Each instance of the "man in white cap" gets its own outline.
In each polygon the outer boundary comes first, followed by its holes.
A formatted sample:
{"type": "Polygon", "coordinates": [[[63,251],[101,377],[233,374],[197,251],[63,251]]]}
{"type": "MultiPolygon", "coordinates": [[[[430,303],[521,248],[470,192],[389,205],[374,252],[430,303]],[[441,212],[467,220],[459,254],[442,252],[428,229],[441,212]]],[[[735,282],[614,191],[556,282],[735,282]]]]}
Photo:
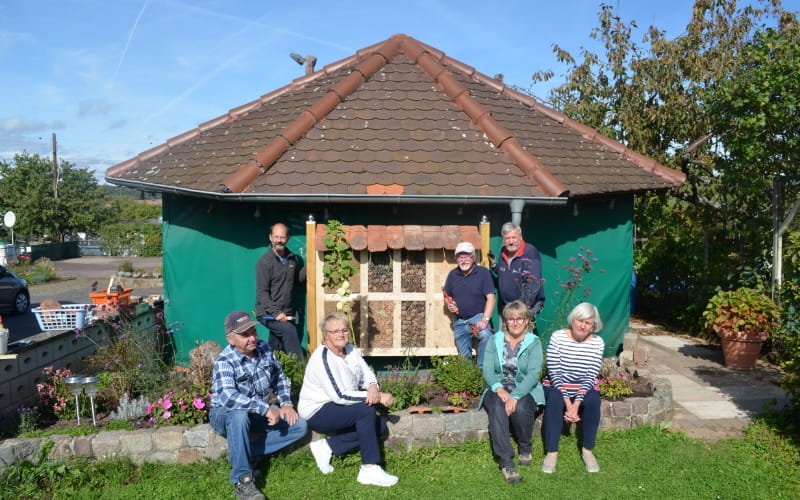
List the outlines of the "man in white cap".
{"type": "Polygon", "coordinates": [[[290,381],[284,373],[268,344],[258,338],[256,323],[246,311],[233,311],[226,318],[224,324],[228,345],[216,359],[213,368],[211,406],[209,417],[211,427],[227,439],[229,460],[232,466],[229,481],[235,485],[234,492],[238,499],[263,500],[265,496],[254,486],[253,463],[258,457],[271,454],[306,436],[307,423],[297,415],[290,398],[290,381]],[[279,405],[269,405],[270,391],[275,393],[279,405]]]}
{"type": "Polygon", "coordinates": [[[448,310],[454,314],[453,327],[455,342],[459,354],[471,360],[473,335],[478,340],[477,355],[478,366],[482,368],[485,346],[491,334],[491,316],[496,303],[493,279],[488,269],[476,264],[475,248],[470,242],[462,242],[457,245],[455,252],[457,266],[447,276],[443,290],[448,310]]]}

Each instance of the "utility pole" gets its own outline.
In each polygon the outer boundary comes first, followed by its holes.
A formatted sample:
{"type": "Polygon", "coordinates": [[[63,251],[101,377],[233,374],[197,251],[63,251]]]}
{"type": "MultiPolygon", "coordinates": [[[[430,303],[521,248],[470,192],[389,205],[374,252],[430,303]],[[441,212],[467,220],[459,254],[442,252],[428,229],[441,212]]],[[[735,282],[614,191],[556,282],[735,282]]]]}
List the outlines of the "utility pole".
{"type": "Polygon", "coordinates": [[[56,134],[52,132],[52,155],[53,177],[53,188],[54,198],[58,199],[58,174],[57,151],[57,147],[56,134]]]}

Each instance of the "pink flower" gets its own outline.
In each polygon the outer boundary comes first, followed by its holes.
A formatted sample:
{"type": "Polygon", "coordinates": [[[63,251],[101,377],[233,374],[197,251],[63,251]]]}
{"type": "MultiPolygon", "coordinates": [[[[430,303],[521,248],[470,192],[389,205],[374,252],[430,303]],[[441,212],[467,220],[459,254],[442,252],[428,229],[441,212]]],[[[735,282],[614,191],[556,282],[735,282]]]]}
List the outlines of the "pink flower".
{"type": "Polygon", "coordinates": [[[172,407],[172,403],[171,400],[167,399],[163,402],[162,407],[164,409],[168,409],[172,407]]]}
{"type": "Polygon", "coordinates": [[[206,405],[205,404],[201,398],[195,398],[193,401],[193,406],[197,409],[201,409],[205,408],[206,405]]]}
{"type": "Polygon", "coordinates": [[[168,410],[167,412],[163,412],[165,413],[161,416],[165,419],[169,419],[171,416],[171,414],[168,410]]]}

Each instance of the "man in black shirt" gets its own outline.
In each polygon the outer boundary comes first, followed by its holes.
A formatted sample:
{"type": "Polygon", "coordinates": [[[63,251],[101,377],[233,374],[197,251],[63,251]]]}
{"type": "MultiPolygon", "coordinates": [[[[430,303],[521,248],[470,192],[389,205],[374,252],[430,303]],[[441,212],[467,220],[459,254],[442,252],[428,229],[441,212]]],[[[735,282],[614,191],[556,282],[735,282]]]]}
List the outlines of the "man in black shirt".
{"type": "Polygon", "coordinates": [[[275,350],[281,350],[288,354],[295,354],[298,360],[304,360],[304,354],[296,326],[289,318],[292,313],[292,293],[296,284],[305,282],[305,269],[300,258],[286,247],[289,237],[288,227],[282,223],[277,223],[272,226],[269,236],[270,247],[258,260],[255,267],[256,277],[256,299],[255,308],[258,319],[270,330],[269,345],[275,350]],[[272,319],[264,319],[265,315],[272,319]]]}

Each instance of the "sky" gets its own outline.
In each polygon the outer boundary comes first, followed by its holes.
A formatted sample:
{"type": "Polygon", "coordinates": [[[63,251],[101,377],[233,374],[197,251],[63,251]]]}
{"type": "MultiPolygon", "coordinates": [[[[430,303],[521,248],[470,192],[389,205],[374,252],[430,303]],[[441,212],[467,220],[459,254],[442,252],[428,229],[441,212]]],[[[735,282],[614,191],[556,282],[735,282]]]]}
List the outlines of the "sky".
{"type": "MultiPolygon", "coordinates": [[[[532,73],[552,69],[556,75],[550,82],[531,87],[533,94],[543,100],[550,88],[562,82],[565,67],[558,63],[552,49],[554,43],[578,56],[583,47],[598,52],[598,42],[590,37],[602,2],[613,6],[623,20],[638,22],[637,42],[650,24],[664,31],[670,39],[683,34],[690,19],[693,0],[520,0],[491,2],[467,0],[361,0],[282,2],[263,0],[0,0],[0,160],[9,161],[20,152],[52,157],[52,134],[56,134],[58,159],[93,171],[101,181],[106,169],[290,83],[305,72],[288,54],[315,55],[318,69],[401,32],[407,34],[490,76],[503,73],[505,83],[530,89],[532,73]]],[[[784,9],[800,10],[800,0],[783,0],[784,9]]]]}

